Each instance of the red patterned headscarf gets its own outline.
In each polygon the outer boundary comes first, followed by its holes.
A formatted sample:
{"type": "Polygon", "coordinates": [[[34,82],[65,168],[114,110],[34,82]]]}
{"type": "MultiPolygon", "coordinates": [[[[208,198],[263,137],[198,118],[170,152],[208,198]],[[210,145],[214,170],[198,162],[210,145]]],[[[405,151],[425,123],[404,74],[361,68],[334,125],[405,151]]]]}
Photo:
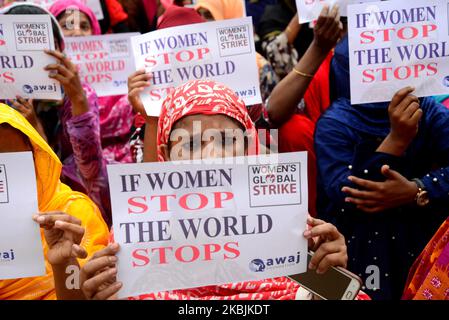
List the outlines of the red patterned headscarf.
{"type": "MultiPolygon", "coordinates": [[[[167,145],[169,140],[173,125],[179,120],[185,116],[198,114],[213,115],[220,114],[228,116],[239,122],[246,129],[248,136],[248,151],[249,155],[259,154],[259,142],[255,126],[250,117],[243,101],[230,89],[224,85],[213,81],[205,80],[196,80],[185,83],[177,88],[164,100],[158,124],[157,145],[167,145]]],[[[158,160],[163,163],[164,159],[158,148],[158,160]]]]}

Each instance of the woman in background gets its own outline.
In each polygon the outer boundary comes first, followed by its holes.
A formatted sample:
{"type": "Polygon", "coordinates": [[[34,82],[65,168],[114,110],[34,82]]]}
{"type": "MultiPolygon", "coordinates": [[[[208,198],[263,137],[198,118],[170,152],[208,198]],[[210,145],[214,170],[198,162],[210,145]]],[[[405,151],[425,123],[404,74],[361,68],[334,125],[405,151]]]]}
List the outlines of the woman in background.
{"type": "MultiPolygon", "coordinates": [[[[129,143],[131,136],[131,131],[134,116],[132,108],[129,103],[126,95],[117,95],[113,96],[98,97],[98,105],[100,117],[100,132],[104,158],[109,164],[116,163],[129,163],[133,162],[129,143]]],[[[99,24],[92,10],[77,0],[59,0],[52,5],[49,10],[57,19],[66,37],[83,36],[100,35],[101,32],[99,24]],[[73,19],[73,12],[66,9],[77,9],[80,14],[80,19],[73,19]]]]}

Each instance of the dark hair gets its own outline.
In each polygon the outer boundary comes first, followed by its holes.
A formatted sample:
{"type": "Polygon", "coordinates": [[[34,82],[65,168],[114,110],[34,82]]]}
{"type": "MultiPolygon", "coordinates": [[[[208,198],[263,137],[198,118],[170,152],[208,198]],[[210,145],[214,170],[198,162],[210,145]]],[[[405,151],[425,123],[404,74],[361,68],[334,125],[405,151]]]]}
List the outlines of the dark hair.
{"type": "MultiPolygon", "coordinates": [[[[43,9],[42,9],[38,7],[24,4],[22,5],[13,7],[8,11],[4,14],[19,15],[49,15],[49,13],[43,9]]],[[[60,31],[59,27],[54,20],[55,19],[51,19],[53,34],[55,39],[58,43],[60,47],[62,47],[63,39],[63,37],[60,31]]]]}

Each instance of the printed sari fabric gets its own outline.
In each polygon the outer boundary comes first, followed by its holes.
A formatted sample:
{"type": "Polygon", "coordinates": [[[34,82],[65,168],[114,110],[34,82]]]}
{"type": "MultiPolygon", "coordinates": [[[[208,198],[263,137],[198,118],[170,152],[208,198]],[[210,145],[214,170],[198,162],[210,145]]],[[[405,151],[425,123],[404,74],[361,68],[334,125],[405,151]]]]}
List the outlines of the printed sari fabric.
{"type": "Polygon", "coordinates": [[[440,228],[415,262],[411,269],[404,294],[402,298],[408,300],[449,300],[449,217],[440,228]]]}

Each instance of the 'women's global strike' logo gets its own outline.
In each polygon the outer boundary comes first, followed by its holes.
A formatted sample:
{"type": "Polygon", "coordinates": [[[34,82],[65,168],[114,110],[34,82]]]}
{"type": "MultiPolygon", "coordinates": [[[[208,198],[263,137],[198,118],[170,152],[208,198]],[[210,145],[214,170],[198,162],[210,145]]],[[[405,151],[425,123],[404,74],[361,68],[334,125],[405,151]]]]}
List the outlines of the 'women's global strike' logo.
{"type": "Polygon", "coordinates": [[[302,203],[301,198],[300,171],[300,163],[292,163],[284,164],[265,165],[257,165],[249,166],[250,204],[251,207],[278,206],[285,205],[296,205],[302,203]]]}

